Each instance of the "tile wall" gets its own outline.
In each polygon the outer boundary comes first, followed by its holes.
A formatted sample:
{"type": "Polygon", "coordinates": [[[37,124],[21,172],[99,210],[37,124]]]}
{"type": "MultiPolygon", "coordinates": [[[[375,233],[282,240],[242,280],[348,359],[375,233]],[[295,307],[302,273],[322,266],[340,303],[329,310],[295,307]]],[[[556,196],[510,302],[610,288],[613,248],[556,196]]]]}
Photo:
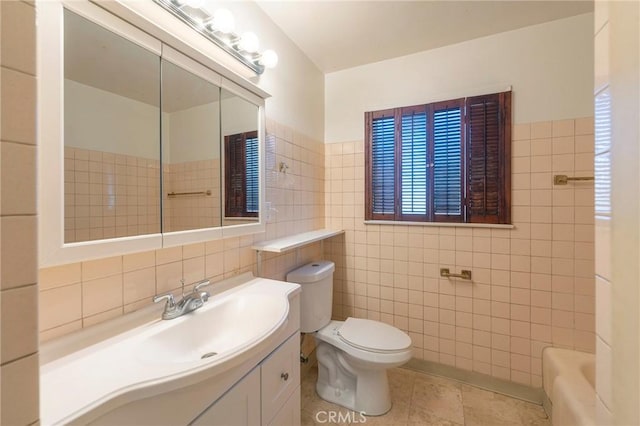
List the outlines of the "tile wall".
{"type": "MultiPolygon", "coordinates": [[[[228,239],[58,266],[40,270],[40,340],[44,341],[149,305],[153,296],[170,291],[179,292],[181,277],[187,284],[206,278],[215,282],[246,271],[256,272],[256,258],[251,246],[254,242],[324,227],[324,144],[300,134],[285,126],[268,120],[267,124],[266,165],[267,184],[266,199],[270,204],[266,233],[228,239]],[[279,172],[281,163],[286,164],[286,172],[279,172]]],[[[263,276],[283,280],[287,272],[296,266],[295,252],[283,255],[266,254],[263,258],[263,276]]],[[[300,251],[298,263],[317,259],[320,254],[320,244],[316,244],[300,251]]]]}
{"type": "MultiPolygon", "coordinates": [[[[159,160],[70,147],[65,147],[65,243],[157,233],[160,232],[160,203],[159,170],[160,164],[159,160]]],[[[214,159],[164,165],[165,230],[171,231],[215,226],[221,221],[220,170],[220,159],[214,159]],[[211,190],[208,196],[188,195],[168,198],[167,194],[173,192],[197,192],[211,190]]]]}
{"type": "Polygon", "coordinates": [[[0,425],[25,425],[37,423],[39,417],[38,396],[39,369],[38,364],[37,315],[38,294],[37,255],[36,166],[36,100],[35,11],[33,1],[1,1],[0,6],[0,179],[1,204],[0,209],[0,389],[0,425]]]}
{"type": "Polygon", "coordinates": [[[165,211],[164,228],[168,231],[175,231],[217,226],[221,223],[221,195],[220,160],[216,159],[185,162],[165,165],[164,178],[165,185],[164,189],[165,211]],[[192,192],[205,192],[210,191],[210,195],[180,195],[169,198],[167,194],[173,192],[179,193],[192,192]]]}
{"type": "Polygon", "coordinates": [[[592,116],[573,120],[519,124],[513,127],[512,162],[513,229],[364,224],[364,158],[362,141],[327,144],[325,159],[326,226],[332,228],[345,228],[344,238],[325,245],[325,255],[337,263],[334,291],[334,315],[338,318],[353,316],[384,321],[408,332],[413,340],[415,357],[482,373],[536,387],[541,387],[541,354],[544,347],[550,345],[594,352],[594,202],[592,182],[580,182],[562,186],[553,186],[553,175],[593,176],[594,143],[592,116]],[[473,283],[439,278],[439,267],[448,267],[454,270],[472,269],[473,283]]]}
{"type": "Polygon", "coordinates": [[[64,171],[65,193],[65,242],[69,243],[73,242],[112,238],[160,232],[159,173],[159,160],[77,148],[65,147],[64,153],[65,159],[64,171]]]}

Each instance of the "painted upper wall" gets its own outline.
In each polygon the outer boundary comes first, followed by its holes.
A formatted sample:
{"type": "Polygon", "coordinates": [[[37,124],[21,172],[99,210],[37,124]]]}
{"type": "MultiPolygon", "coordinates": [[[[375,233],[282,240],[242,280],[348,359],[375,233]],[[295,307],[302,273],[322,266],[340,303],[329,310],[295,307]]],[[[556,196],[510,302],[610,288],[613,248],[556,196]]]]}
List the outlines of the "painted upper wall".
{"type": "Polygon", "coordinates": [[[220,123],[219,102],[210,103],[170,113],[163,113],[163,161],[167,164],[216,159],[220,158],[220,123]]]}
{"type": "Polygon", "coordinates": [[[272,95],[266,101],[266,113],[267,117],[292,128],[317,140],[324,140],[324,75],[310,60],[254,2],[231,1],[229,2],[219,2],[220,6],[228,9],[234,14],[236,21],[236,32],[254,31],[260,39],[260,50],[271,49],[275,50],[280,58],[276,68],[266,70],[264,74],[251,80],[272,95]]]}
{"type": "Polygon", "coordinates": [[[593,14],[589,13],[468,41],[453,45],[327,74],[325,78],[325,139],[327,143],[361,140],[364,136],[364,112],[400,106],[406,106],[503,90],[508,86],[513,86],[513,122],[518,123],[566,119],[593,115],[593,14]]]}
{"type": "Polygon", "coordinates": [[[142,102],[79,83],[65,78],[64,86],[65,94],[65,105],[64,140],[65,146],[120,154],[152,159],[159,159],[160,121],[159,108],[142,102]]]}

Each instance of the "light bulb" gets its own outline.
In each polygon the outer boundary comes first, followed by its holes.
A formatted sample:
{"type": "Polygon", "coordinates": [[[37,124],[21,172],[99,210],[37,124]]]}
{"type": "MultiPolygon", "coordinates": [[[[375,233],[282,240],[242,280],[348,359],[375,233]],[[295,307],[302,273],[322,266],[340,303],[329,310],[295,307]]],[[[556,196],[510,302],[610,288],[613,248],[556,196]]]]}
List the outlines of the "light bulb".
{"type": "Polygon", "coordinates": [[[190,7],[195,9],[199,8],[203,5],[204,1],[205,0],[184,0],[184,4],[190,7]]]}
{"type": "Polygon", "coordinates": [[[211,2],[207,1],[202,8],[212,17],[211,23],[211,27],[213,31],[218,31],[224,33],[232,33],[235,28],[235,20],[233,14],[227,9],[214,9],[215,5],[211,2]]]}
{"type": "Polygon", "coordinates": [[[263,52],[259,60],[260,64],[267,68],[275,68],[278,62],[278,56],[276,52],[270,49],[268,49],[263,52]]]}
{"type": "Polygon", "coordinates": [[[219,9],[214,12],[213,17],[214,19],[213,24],[213,28],[218,31],[225,33],[232,33],[235,28],[235,20],[233,14],[229,10],[225,9],[219,9]]]}
{"type": "Polygon", "coordinates": [[[258,38],[254,33],[250,32],[246,32],[242,34],[238,47],[242,50],[246,52],[253,53],[257,51],[259,47],[259,42],[258,38]]]}

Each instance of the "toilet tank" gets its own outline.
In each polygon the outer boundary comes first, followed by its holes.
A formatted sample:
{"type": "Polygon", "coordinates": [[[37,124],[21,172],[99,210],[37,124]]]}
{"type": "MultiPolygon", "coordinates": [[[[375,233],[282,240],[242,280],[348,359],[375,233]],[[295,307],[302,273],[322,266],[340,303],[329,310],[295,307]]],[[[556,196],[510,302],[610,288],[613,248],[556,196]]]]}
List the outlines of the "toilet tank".
{"type": "Polygon", "coordinates": [[[301,332],[306,333],[314,332],[320,329],[329,323],[331,319],[332,309],[333,277],[335,266],[333,262],[329,261],[318,261],[307,264],[288,273],[286,277],[286,281],[300,284],[302,289],[301,298],[301,332]]]}

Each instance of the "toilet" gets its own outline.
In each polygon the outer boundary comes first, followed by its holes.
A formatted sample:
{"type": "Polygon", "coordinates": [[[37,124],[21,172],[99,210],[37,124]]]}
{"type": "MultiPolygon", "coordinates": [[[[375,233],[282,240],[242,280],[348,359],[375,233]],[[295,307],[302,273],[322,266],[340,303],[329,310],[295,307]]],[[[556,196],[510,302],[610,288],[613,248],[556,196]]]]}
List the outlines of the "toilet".
{"type": "Polygon", "coordinates": [[[314,333],[317,342],[318,376],[316,390],[320,398],[366,415],[375,416],[384,414],[390,410],[392,405],[387,374],[387,370],[404,364],[410,360],[412,342],[408,335],[400,330],[387,324],[367,319],[349,318],[344,321],[331,321],[334,263],[329,261],[318,261],[303,266],[287,274],[287,281],[298,283],[302,286],[301,305],[301,333],[314,333]]]}

